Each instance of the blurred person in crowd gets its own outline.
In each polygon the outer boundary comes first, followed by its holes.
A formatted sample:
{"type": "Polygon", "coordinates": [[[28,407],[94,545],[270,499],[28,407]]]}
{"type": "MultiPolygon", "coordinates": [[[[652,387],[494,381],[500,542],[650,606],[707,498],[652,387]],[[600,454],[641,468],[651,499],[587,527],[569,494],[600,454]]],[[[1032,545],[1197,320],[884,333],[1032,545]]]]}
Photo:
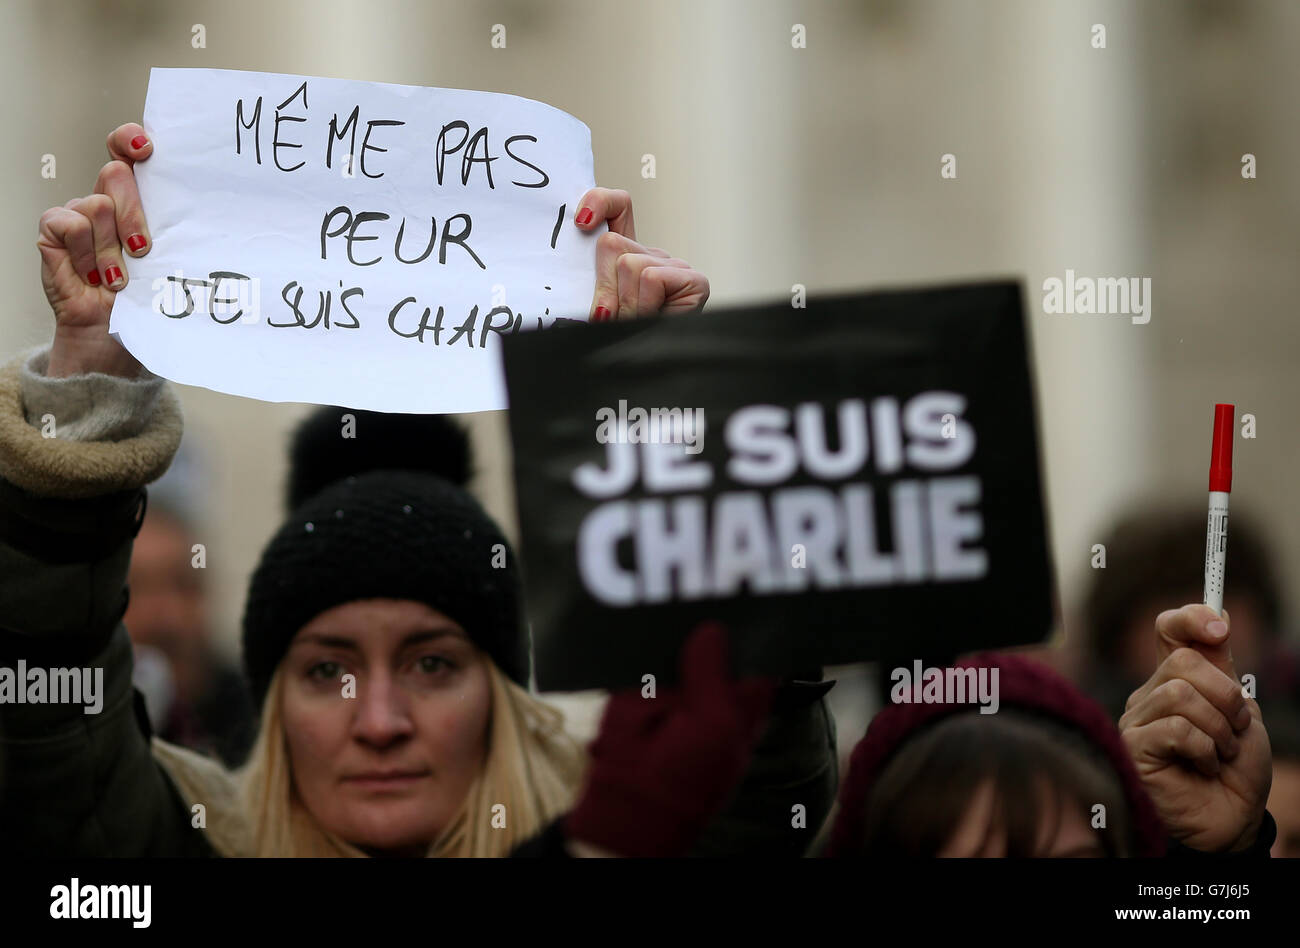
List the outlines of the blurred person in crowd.
{"type": "MultiPolygon", "coordinates": [[[[109,135],[110,155],[93,194],[46,212],[41,221],[42,280],[56,320],[53,345],[10,363],[0,381],[0,649],[31,664],[102,668],[106,693],[96,727],[86,728],[80,706],[2,706],[7,781],[0,789],[0,837],[11,852],[71,855],[504,855],[571,807],[587,758],[563,730],[561,716],[525,689],[528,673],[517,563],[502,532],[464,488],[465,433],[446,418],[428,417],[422,446],[438,467],[398,463],[378,449],[369,462],[391,465],[317,479],[292,497],[293,510],[267,546],[250,584],[243,620],[243,653],[261,720],[253,751],[240,772],[154,737],[131,688],[131,651],[124,625],[126,571],[146,485],[167,470],[183,427],[171,387],[148,372],[106,331],[115,293],[125,285],[123,254],[146,255],[150,242],[132,168],[153,150],[139,125],[124,125],[109,135]],[[42,438],[37,422],[48,412],[59,418],[59,438],[42,438]]],[[[773,839],[760,818],[798,793],[816,826],[829,807],[836,780],[832,731],[821,697],[825,684],[788,682],[785,717],[776,704],[740,793],[695,844],[727,852],[772,851],[773,839]]],[[[589,229],[607,221],[612,232],[597,239],[595,320],[699,310],[708,296],[708,281],[682,261],[636,242],[628,193],[596,187],[579,202],[574,224],[589,229]]],[[[311,458],[309,435],[294,446],[311,458]]]]}
{"type": "Polygon", "coordinates": [[[207,544],[201,540],[198,478],[202,477],[193,448],[185,442],[169,472],[150,488],[145,518],[133,544],[128,580],[130,596],[124,620],[135,648],[134,684],[143,694],[154,732],[166,741],[219,757],[228,766],[240,764],[251,745],[255,725],[253,708],[241,673],[216,652],[211,641],[211,618],[206,565],[207,544]]]}
{"type": "Polygon", "coordinates": [[[1267,807],[1277,823],[1277,838],[1272,850],[1273,857],[1300,858],[1300,705],[1293,704],[1269,706],[1269,733],[1273,756],[1273,780],[1267,807]]]}
{"type": "Polygon", "coordinates": [[[953,701],[893,704],[880,711],[854,751],[832,824],[818,846],[828,856],[1147,856],[1203,853],[1267,856],[1278,830],[1266,808],[1271,774],[1269,745],[1258,703],[1243,696],[1227,647],[1228,629],[1207,606],[1191,605],[1162,613],[1156,624],[1156,671],[1132,696],[1118,731],[1103,708],[1041,662],[1009,653],[985,653],[958,662],[957,669],[998,671],[998,712],[982,715],[975,704],[953,701]]]}
{"type": "MultiPolygon", "coordinates": [[[[1092,570],[1082,609],[1082,629],[1067,640],[1076,681],[1117,719],[1124,713],[1126,697],[1143,681],[1154,663],[1155,647],[1148,631],[1167,602],[1201,602],[1205,544],[1205,512],[1202,501],[1199,509],[1194,505],[1137,512],[1121,518],[1104,540],[1106,567],[1092,570]]],[[[1300,665],[1295,648],[1283,638],[1283,601],[1264,536],[1247,514],[1234,510],[1231,516],[1224,604],[1233,629],[1233,654],[1238,670],[1255,675],[1258,699],[1265,703],[1273,697],[1300,697],[1300,665]]]]}
{"type": "Polygon", "coordinates": [[[1041,663],[1009,653],[983,653],[955,664],[956,670],[998,671],[999,710],[986,715],[969,703],[889,704],[878,714],[854,750],[832,828],[824,842],[826,856],[867,855],[874,857],[994,856],[1031,857],[1160,855],[1164,850],[1164,831],[1116,730],[1103,711],[1041,663]],[[1094,816],[1096,806],[1104,806],[1105,824],[1097,827],[1094,816]]]}

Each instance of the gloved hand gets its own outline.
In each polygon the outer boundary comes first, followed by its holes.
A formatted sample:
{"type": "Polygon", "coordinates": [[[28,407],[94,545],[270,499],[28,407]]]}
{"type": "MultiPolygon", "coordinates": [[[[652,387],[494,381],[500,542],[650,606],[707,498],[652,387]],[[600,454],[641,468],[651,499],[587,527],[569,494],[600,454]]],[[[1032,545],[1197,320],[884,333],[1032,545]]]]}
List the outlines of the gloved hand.
{"type": "Polygon", "coordinates": [[[754,678],[734,682],[729,675],[729,652],[725,629],[715,622],[698,625],[683,647],[680,688],[659,691],[655,698],[644,698],[638,688],[616,693],[608,702],[597,737],[590,749],[591,763],[582,797],[563,825],[568,838],[620,856],[663,857],[684,855],[712,818],[724,807],[746,770],[753,747],[759,737],[777,687],[776,679],[754,678]]]}

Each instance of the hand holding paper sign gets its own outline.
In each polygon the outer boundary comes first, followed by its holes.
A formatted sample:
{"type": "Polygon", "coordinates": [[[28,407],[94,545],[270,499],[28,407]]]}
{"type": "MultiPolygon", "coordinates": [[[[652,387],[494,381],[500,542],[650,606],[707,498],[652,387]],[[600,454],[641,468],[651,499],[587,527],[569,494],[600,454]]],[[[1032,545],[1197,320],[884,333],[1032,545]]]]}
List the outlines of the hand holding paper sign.
{"type": "Polygon", "coordinates": [[[1258,702],[1244,696],[1231,657],[1226,612],[1222,618],[1207,605],[1192,604],[1158,615],[1155,630],[1160,664],[1151,678],[1131,696],[1119,726],[1145,786],[1171,835],[1189,848],[1208,851],[1239,851],[1251,846],[1261,826],[1271,782],[1271,753],[1258,702]]]}
{"type": "Polygon", "coordinates": [[[135,377],[141,366],[107,331],[115,297],[128,281],[122,250],[139,257],[149,252],[149,234],[134,177],[133,164],[148,159],[154,148],[139,125],[126,124],[109,133],[107,145],[111,160],[100,170],[93,193],[48,210],[41,216],[37,243],[42,259],[42,283],[57,322],[47,373],[54,378],[89,372],[135,377]]]}
{"type": "Polygon", "coordinates": [[[630,195],[626,191],[597,188],[584,195],[574,219],[580,228],[595,229],[603,219],[609,225],[609,232],[597,239],[596,288],[590,319],[597,322],[659,313],[690,313],[702,309],[709,295],[708,279],[683,260],[671,256],[663,249],[646,247],[636,241],[630,195]]]}
{"type": "Polygon", "coordinates": [[[142,129],[159,153],[139,175],[139,203],[148,208],[158,246],[137,265],[112,313],[111,329],[142,364],[174,381],[271,401],[305,401],[397,412],[458,412],[506,408],[498,351],[505,336],[581,318],[584,302],[592,319],[698,310],[708,295],[708,281],[682,260],[636,241],[628,193],[595,187],[589,129],[575,118],[545,104],[511,95],[228,70],[154,69],[142,129]]]}

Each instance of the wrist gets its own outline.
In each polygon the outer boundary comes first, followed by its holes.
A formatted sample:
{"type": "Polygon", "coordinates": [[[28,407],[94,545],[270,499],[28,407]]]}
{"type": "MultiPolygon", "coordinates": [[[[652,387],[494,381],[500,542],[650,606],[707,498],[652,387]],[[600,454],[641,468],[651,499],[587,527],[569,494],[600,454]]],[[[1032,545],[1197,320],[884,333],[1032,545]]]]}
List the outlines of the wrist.
{"type": "Polygon", "coordinates": [[[92,331],[56,328],[45,375],[50,378],[60,378],[91,373],[98,373],[130,379],[136,378],[143,372],[143,366],[116,340],[100,326],[92,331]]]}
{"type": "Polygon", "coordinates": [[[1233,844],[1225,851],[1229,854],[1236,854],[1248,851],[1256,846],[1263,821],[1263,813],[1259,817],[1253,820],[1233,844]]]}
{"type": "Polygon", "coordinates": [[[1166,855],[1172,858],[1223,859],[1227,858],[1240,859],[1269,858],[1270,850],[1276,840],[1277,830],[1276,823],[1272,816],[1265,810],[1258,822],[1254,824],[1228,847],[1209,849],[1196,848],[1183,841],[1171,839],[1166,855]]]}

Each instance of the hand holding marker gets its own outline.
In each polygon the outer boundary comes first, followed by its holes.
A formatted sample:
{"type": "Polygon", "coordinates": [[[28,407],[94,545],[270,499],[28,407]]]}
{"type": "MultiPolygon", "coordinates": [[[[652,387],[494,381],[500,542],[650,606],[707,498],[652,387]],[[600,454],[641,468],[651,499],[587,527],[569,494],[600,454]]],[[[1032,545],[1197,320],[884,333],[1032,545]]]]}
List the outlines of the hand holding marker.
{"type": "Polygon", "coordinates": [[[1222,616],[1228,513],[1232,474],[1231,470],[1234,421],[1234,404],[1216,404],[1214,422],[1211,463],[1209,477],[1209,497],[1203,601],[1222,616]]]}

